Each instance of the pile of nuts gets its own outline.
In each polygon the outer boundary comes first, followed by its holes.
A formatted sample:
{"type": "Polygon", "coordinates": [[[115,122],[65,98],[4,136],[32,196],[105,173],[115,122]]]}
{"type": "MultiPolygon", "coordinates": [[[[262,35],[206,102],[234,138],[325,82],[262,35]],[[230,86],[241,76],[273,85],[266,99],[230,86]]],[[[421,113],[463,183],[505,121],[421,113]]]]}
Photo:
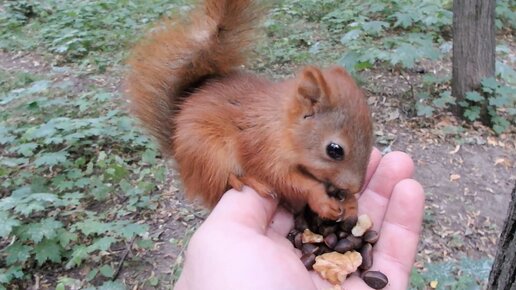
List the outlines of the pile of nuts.
{"type": "Polygon", "coordinates": [[[379,236],[377,232],[372,230],[372,222],[368,215],[360,215],[356,220],[340,222],[326,221],[317,216],[313,211],[307,208],[295,217],[295,226],[290,232],[287,237],[297,249],[301,250],[302,254],[301,260],[308,270],[315,270],[326,280],[335,285],[339,285],[351,274],[360,270],[361,277],[368,286],[375,289],[383,289],[388,283],[388,279],[384,274],[378,271],[369,271],[373,263],[373,246],[378,240],[379,236]]]}

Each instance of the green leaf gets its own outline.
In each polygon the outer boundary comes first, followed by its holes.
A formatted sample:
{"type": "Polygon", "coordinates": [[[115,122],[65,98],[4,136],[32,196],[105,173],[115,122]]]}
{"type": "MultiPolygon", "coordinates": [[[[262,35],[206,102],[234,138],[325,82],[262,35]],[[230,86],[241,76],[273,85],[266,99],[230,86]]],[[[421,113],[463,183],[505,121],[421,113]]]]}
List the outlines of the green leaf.
{"type": "Polygon", "coordinates": [[[0,144],[7,144],[13,142],[16,138],[14,135],[10,134],[10,130],[8,128],[1,125],[0,126],[0,144]]]}
{"type": "Polygon", "coordinates": [[[346,44],[351,41],[356,39],[359,38],[362,32],[362,31],[358,29],[354,29],[348,32],[342,37],[340,41],[342,44],[346,44]]]}
{"type": "Polygon", "coordinates": [[[416,105],[417,114],[418,116],[431,117],[433,114],[434,109],[430,106],[427,105],[423,103],[418,102],[416,105]]]}
{"type": "Polygon", "coordinates": [[[139,235],[145,233],[148,229],[148,225],[130,223],[120,228],[117,228],[117,232],[121,234],[124,238],[129,239],[130,239],[136,235],[139,235]]]}
{"type": "Polygon", "coordinates": [[[0,164],[7,167],[17,167],[23,165],[25,165],[29,163],[29,159],[27,158],[4,158],[0,159],[0,164]]]}
{"type": "Polygon", "coordinates": [[[114,273],[114,270],[111,266],[107,265],[103,265],[99,270],[101,274],[105,277],[109,278],[113,277],[114,273]]]}
{"type": "Polygon", "coordinates": [[[484,96],[483,98],[479,93],[475,91],[471,91],[466,93],[465,96],[466,99],[475,102],[480,102],[484,100],[484,96]]]}
{"type": "Polygon", "coordinates": [[[155,276],[150,278],[147,281],[149,284],[150,285],[153,287],[157,287],[159,283],[159,281],[158,277],[155,276]]]}
{"type": "Polygon", "coordinates": [[[347,70],[352,73],[356,71],[356,66],[359,62],[360,53],[353,51],[351,51],[347,53],[339,60],[339,64],[346,68],[346,70],[347,70]]]}
{"type": "Polygon", "coordinates": [[[37,167],[46,166],[54,166],[60,164],[65,164],[67,161],[68,152],[64,151],[59,151],[61,152],[46,153],[40,154],[40,156],[34,161],[34,165],[37,167]]]}
{"type": "Polygon", "coordinates": [[[109,281],[104,283],[97,289],[99,290],[126,290],[126,289],[125,285],[120,282],[115,282],[109,281]]]}
{"type": "Polygon", "coordinates": [[[145,249],[149,249],[153,247],[154,246],[154,242],[150,239],[142,239],[140,240],[139,240],[135,243],[139,246],[138,247],[145,249]]]}
{"type": "Polygon", "coordinates": [[[509,96],[505,95],[500,95],[496,97],[489,98],[489,104],[496,107],[500,108],[511,105],[511,100],[510,102],[509,96]]]}
{"type": "Polygon", "coordinates": [[[477,120],[480,116],[480,111],[481,111],[480,107],[476,106],[472,106],[467,108],[466,109],[464,112],[464,118],[465,116],[468,120],[473,121],[477,120]]]}
{"type": "MultiPolygon", "coordinates": [[[[8,197],[7,197],[0,199],[0,210],[7,211],[14,208],[19,202],[20,198],[15,196],[10,196],[8,197]]],[[[5,212],[3,213],[5,218],[7,217],[7,212],[5,212]]]]}
{"type": "Polygon", "coordinates": [[[441,93],[439,98],[434,99],[432,102],[435,107],[440,108],[446,108],[448,104],[454,104],[455,102],[455,98],[452,96],[450,91],[446,91],[441,93]]]}
{"type": "Polygon", "coordinates": [[[55,124],[51,122],[42,125],[38,127],[34,127],[29,129],[24,135],[24,138],[28,140],[32,140],[40,138],[42,138],[50,136],[54,136],[57,132],[57,130],[55,124]]]}
{"type": "Polygon", "coordinates": [[[28,216],[34,212],[37,212],[45,210],[46,208],[44,204],[40,202],[25,202],[16,205],[15,209],[14,209],[16,213],[26,216],[28,216]]]}
{"type": "Polygon", "coordinates": [[[94,220],[89,219],[85,220],[86,221],[75,223],[74,227],[79,230],[84,234],[88,236],[88,235],[95,234],[101,234],[109,231],[113,229],[113,224],[111,223],[106,223],[94,220]]]}
{"type": "Polygon", "coordinates": [[[92,252],[97,250],[104,251],[108,251],[113,243],[116,242],[115,238],[114,238],[110,236],[106,236],[98,239],[92,244],[88,247],[88,252],[92,252]]]}
{"type": "Polygon", "coordinates": [[[483,90],[488,93],[493,93],[498,87],[498,83],[496,79],[491,77],[492,78],[488,78],[484,79],[481,81],[482,87],[483,90]]]}
{"type": "Polygon", "coordinates": [[[0,286],[2,286],[2,284],[7,284],[12,281],[10,280],[22,278],[24,274],[21,266],[12,266],[7,269],[3,268],[0,268],[0,286]]]}
{"type": "Polygon", "coordinates": [[[7,256],[5,262],[6,260],[7,265],[12,265],[16,263],[23,263],[29,259],[33,248],[31,246],[25,245],[18,241],[6,249],[7,256]]]}
{"type": "Polygon", "coordinates": [[[509,128],[510,124],[508,121],[503,118],[496,116],[492,118],[493,124],[494,122],[493,129],[497,134],[500,134],[504,132],[509,128]]]}
{"type": "Polygon", "coordinates": [[[37,223],[32,223],[28,225],[27,224],[26,233],[29,238],[36,243],[42,242],[43,238],[52,239],[57,236],[57,230],[62,228],[63,224],[59,221],[52,218],[47,218],[37,223]]]}
{"type": "Polygon", "coordinates": [[[147,149],[142,155],[142,160],[143,162],[151,165],[155,165],[156,163],[156,157],[157,153],[155,150],[147,149]]]}
{"type": "Polygon", "coordinates": [[[404,28],[407,28],[411,26],[413,22],[413,20],[410,14],[406,14],[401,12],[397,12],[393,14],[393,18],[394,17],[397,19],[394,25],[394,27],[398,27],[400,26],[404,28]]]}
{"type": "Polygon", "coordinates": [[[58,264],[61,260],[61,253],[62,249],[56,240],[52,239],[46,239],[35,246],[34,250],[36,254],[36,260],[38,261],[38,265],[41,266],[45,261],[49,260],[58,264]]]}
{"type": "Polygon", "coordinates": [[[20,221],[15,218],[11,216],[6,212],[2,211],[0,211],[0,238],[7,238],[10,234],[13,228],[20,225],[20,221]]]}
{"type": "Polygon", "coordinates": [[[418,55],[418,49],[414,46],[413,45],[404,43],[399,46],[399,47],[395,49],[391,57],[391,64],[395,65],[400,63],[406,68],[412,68],[416,59],[418,55]]]}
{"type": "Polygon", "coordinates": [[[108,168],[106,169],[106,173],[110,179],[111,179],[116,182],[118,182],[128,175],[129,173],[129,171],[125,168],[123,164],[113,164],[108,168]]]}
{"type": "Polygon", "coordinates": [[[362,26],[365,32],[371,34],[376,35],[383,31],[384,29],[389,27],[391,25],[387,22],[381,21],[370,21],[362,24],[362,26]]]}
{"type": "Polygon", "coordinates": [[[93,269],[87,274],[86,279],[88,281],[90,281],[94,279],[98,273],[100,271],[97,269],[93,269]]]}
{"type": "Polygon", "coordinates": [[[60,245],[64,248],[70,244],[70,242],[75,241],[78,239],[78,235],[63,228],[61,229],[59,229],[57,238],[58,237],[60,245]]]}
{"type": "Polygon", "coordinates": [[[89,255],[88,250],[87,252],[87,247],[83,245],[78,245],[74,247],[72,254],[69,261],[66,265],[65,267],[66,269],[70,269],[76,266],[77,266],[81,265],[83,260],[87,258],[89,255]]]}
{"type": "Polygon", "coordinates": [[[15,209],[16,212],[26,216],[34,212],[42,211],[46,209],[50,206],[57,206],[61,205],[61,201],[55,194],[47,193],[31,193],[24,197],[21,202],[17,202],[15,209]]]}
{"type": "Polygon", "coordinates": [[[35,149],[38,147],[38,144],[34,143],[25,143],[12,148],[11,148],[10,152],[15,152],[24,156],[27,157],[33,156],[34,154],[35,149]]]}

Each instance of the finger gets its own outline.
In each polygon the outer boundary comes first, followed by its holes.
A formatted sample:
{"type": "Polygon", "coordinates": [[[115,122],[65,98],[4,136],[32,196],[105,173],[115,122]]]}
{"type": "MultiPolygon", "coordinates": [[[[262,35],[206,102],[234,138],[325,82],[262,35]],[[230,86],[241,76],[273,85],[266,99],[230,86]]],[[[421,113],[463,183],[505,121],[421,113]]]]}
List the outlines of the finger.
{"type": "Polygon", "coordinates": [[[180,276],[179,280],[176,283],[173,289],[174,290],[187,290],[188,288],[187,283],[186,285],[186,281],[184,277],[185,276],[180,276]]]}
{"type": "Polygon", "coordinates": [[[365,189],[371,178],[374,174],[382,158],[381,152],[376,148],[373,148],[373,150],[371,154],[369,163],[367,168],[365,181],[364,184],[364,189],[365,189]]]}
{"type": "Polygon", "coordinates": [[[406,289],[408,281],[413,265],[420,236],[424,207],[424,190],[416,180],[406,179],[397,184],[393,191],[391,199],[385,215],[385,219],[381,227],[380,238],[374,249],[374,261],[372,270],[378,270],[390,277],[389,289],[406,289]]]}
{"type": "Polygon", "coordinates": [[[217,222],[221,224],[229,223],[230,224],[236,222],[249,228],[256,230],[261,233],[265,233],[276,209],[278,204],[276,199],[262,197],[249,187],[245,186],[241,192],[234,190],[230,190],[225,193],[208,218],[205,222],[217,222]]]}
{"type": "Polygon", "coordinates": [[[283,207],[278,207],[271,220],[267,233],[273,232],[285,238],[290,231],[294,225],[294,219],[292,214],[283,207]]]}
{"type": "Polygon", "coordinates": [[[359,214],[366,213],[368,214],[373,222],[373,229],[378,231],[385,214],[394,186],[400,181],[412,176],[414,168],[412,160],[407,154],[400,152],[393,152],[384,156],[381,160],[376,170],[363,194],[360,197],[358,201],[359,214]]]}

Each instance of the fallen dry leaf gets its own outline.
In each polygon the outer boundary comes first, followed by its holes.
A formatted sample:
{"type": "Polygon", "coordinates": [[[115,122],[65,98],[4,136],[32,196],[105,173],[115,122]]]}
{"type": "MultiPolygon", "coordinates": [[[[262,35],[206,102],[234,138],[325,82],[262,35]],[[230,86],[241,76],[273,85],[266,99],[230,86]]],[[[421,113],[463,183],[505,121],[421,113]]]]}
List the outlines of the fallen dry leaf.
{"type": "Polygon", "coordinates": [[[507,159],[503,158],[499,158],[497,159],[496,160],[494,165],[496,166],[499,165],[505,166],[503,167],[507,168],[511,167],[511,161],[507,159]]]}
{"type": "Polygon", "coordinates": [[[321,275],[321,277],[325,279],[332,284],[336,285],[340,285],[346,279],[347,275],[352,273],[356,271],[362,262],[362,258],[359,252],[353,251],[349,251],[343,254],[336,252],[326,253],[317,257],[316,258],[316,262],[313,266],[313,269],[321,275]]]}
{"type": "Polygon", "coordinates": [[[459,145],[457,145],[454,150],[449,152],[449,154],[453,155],[454,154],[455,154],[460,150],[461,146],[459,145]]]}
{"type": "Polygon", "coordinates": [[[450,181],[453,181],[451,182],[459,180],[461,177],[459,174],[451,174],[450,177],[450,181]]]}

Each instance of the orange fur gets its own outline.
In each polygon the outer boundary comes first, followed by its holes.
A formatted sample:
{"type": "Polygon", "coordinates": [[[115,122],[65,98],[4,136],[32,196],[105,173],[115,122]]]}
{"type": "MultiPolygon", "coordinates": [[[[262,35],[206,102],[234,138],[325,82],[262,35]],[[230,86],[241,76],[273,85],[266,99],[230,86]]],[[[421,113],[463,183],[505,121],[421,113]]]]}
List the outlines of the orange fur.
{"type": "Polygon", "coordinates": [[[372,145],[372,120],[364,95],[346,71],[338,66],[325,69],[307,67],[295,78],[281,82],[274,82],[244,71],[240,67],[244,62],[251,42],[259,8],[253,0],[206,0],[205,4],[190,14],[190,23],[168,23],[136,47],[130,62],[131,68],[127,81],[135,115],[158,141],[164,153],[175,159],[188,197],[202,200],[207,207],[213,207],[230,186],[240,189],[244,185],[251,186],[262,195],[277,197],[296,211],[307,204],[322,217],[330,219],[345,217],[356,215],[356,199],[352,196],[362,187],[372,145]],[[345,155],[343,160],[332,160],[326,153],[326,147],[331,141],[344,147],[345,155]],[[345,202],[327,196],[326,186],[330,184],[348,192],[345,202]]]}

